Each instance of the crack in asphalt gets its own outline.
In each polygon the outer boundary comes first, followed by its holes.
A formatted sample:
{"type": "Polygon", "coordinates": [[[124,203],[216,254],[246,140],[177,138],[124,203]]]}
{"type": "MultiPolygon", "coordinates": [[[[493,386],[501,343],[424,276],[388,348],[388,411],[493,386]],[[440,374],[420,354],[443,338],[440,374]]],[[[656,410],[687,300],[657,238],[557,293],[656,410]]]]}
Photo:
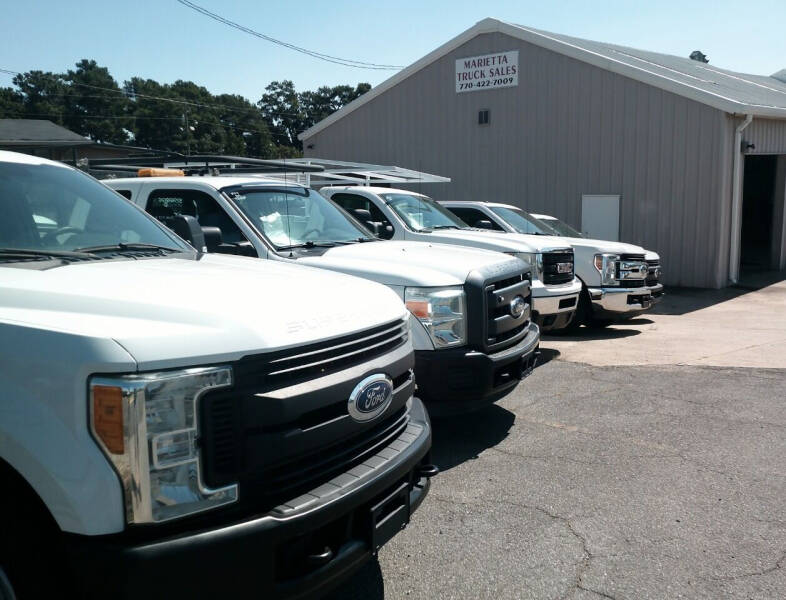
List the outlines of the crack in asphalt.
{"type": "Polygon", "coordinates": [[[781,569],[786,561],[786,552],[784,552],[776,561],[774,565],[766,569],[735,575],[719,577],[711,577],[708,579],[715,581],[733,581],[753,577],[766,575],[781,569]]]}
{"type": "MultiPolygon", "coordinates": [[[[569,518],[551,511],[544,507],[511,500],[490,500],[486,503],[501,504],[538,512],[555,521],[562,524],[568,531],[580,544],[582,555],[580,561],[576,563],[577,571],[574,583],[560,596],[560,600],[567,600],[577,589],[598,595],[598,596],[612,600],[616,600],[616,598],[604,592],[583,586],[582,578],[590,567],[592,560],[599,557],[590,550],[587,538],[580,532],[576,528],[569,518]]],[[[475,508],[480,508],[485,505],[479,502],[461,501],[452,499],[433,493],[429,496],[436,501],[451,505],[469,506],[475,508]]]]}

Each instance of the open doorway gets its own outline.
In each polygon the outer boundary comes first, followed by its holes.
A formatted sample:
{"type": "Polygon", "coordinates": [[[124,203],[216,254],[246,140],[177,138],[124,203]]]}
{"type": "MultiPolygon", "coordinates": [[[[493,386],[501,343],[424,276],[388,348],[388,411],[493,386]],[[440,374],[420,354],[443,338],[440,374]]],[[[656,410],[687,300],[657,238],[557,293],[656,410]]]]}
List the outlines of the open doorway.
{"type": "Polygon", "coordinates": [[[778,267],[772,264],[773,227],[776,179],[777,155],[746,155],[744,162],[744,172],[740,261],[741,271],[760,271],[778,267]]]}

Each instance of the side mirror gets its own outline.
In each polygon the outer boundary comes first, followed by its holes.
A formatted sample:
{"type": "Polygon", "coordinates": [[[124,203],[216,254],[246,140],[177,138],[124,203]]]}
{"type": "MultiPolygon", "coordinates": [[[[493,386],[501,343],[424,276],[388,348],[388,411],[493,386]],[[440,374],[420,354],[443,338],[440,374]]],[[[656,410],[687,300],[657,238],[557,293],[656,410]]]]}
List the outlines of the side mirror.
{"type": "Polygon", "coordinates": [[[218,227],[202,227],[201,232],[203,236],[204,242],[208,252],[216,252],[223,242],[221,229],[218,227]]]}
{"type": "Polygon", "coordinates": [[[484,229],[494,229],[494,225],[491,221],[486,219],[484,219],[476,221],[474,226],[477,228],[484,229]]]}
{"type": "Polygon", "coordinates": [[[380,237],[380,223],[371,221],[365,221],[364,224],[376,237],[380,237]]]}
{"type": "Polygon", "coordinates": [[[206,240],[203,231],[195,217],[188,215],[177,215],[171,218],[170,225],[172,230],[179,236],[191,244],[194,248],[200,252],[205,252],[206,240]]]}
{"type": "Polygon", "coordinates": [[[380,228],[379,236],[383,239],[387,239],[388,240],[393,238],[394,234],[394,230],[392,225],[387,225],[380,228]]]}

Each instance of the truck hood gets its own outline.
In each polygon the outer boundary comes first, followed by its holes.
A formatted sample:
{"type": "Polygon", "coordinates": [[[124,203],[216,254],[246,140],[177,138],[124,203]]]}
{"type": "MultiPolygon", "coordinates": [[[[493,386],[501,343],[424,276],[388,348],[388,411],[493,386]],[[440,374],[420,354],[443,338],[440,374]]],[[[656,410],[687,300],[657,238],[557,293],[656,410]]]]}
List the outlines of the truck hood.
{"type": "Polygon", "coordinates": [[[507,263],[518,259],[495,252],[466,247],[460,247],[422,242],[380,241],[379,242],[356,244],[332,248],[320,256],[299,258],[297,264],[307,264],[361,277],[391,286],[418,286],[422,287],[463,285],[471,271],[488,266],[507,263]]]}
{"type": "Polygon", "coordinates": [[[508,253],[513,252],[523,252],[530,253],[538,251],[526,240],[521,238],[520,234],[513,234],[483,230],[467,229],[446,229],[434,231],[427,235],[436,243],[441,243],[465,245],[471,247],[508,253]]]}
{"type": "Polygon", "coordinates": [[[0,267],[0,320],[42,329],[115,340],[136,360],[140,371],[234,360],[247,354],[275,350],[340,336],[406,317],[404,304],[391,290],[371,282],[311,268],[257,259],[204,254],[199,261],[180,258],[132,260],[109,260],[38,270],[0,267]]]}
{"type": "Polygon", "coordinates": [[[594,251],[599,253],[632,254],[642,254],[646,252],[642,247],[627,243],[611,241],[581,238],[556,237],[552,239],[562,240],[577,249],[580,248],[594,251]]]}

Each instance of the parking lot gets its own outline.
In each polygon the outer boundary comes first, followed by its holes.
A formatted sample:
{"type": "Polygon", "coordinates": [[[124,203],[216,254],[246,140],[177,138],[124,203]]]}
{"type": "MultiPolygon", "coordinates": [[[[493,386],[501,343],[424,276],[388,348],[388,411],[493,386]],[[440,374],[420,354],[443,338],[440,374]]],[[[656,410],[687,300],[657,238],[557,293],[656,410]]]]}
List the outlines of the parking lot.
{"type": "Polygon", "coordinates": [[[545,337],[542,344],[544,363],[512,394],[487,411],[435,424],[434,460],[444,471],[433,482],[432,492],[407,529],[380,552],[379,562],[367,566],[351,583],[334,593],[334,598],[720,598],[782,598],[786,590],[786,286],[784,282],[759,290],[673,291],[652,314],[604,331],[584,330],[577,338],[545,337]]]}

